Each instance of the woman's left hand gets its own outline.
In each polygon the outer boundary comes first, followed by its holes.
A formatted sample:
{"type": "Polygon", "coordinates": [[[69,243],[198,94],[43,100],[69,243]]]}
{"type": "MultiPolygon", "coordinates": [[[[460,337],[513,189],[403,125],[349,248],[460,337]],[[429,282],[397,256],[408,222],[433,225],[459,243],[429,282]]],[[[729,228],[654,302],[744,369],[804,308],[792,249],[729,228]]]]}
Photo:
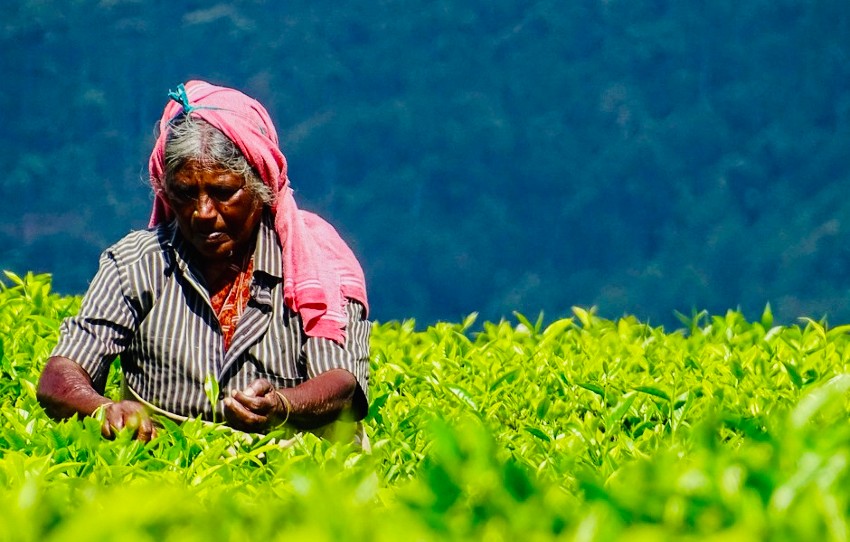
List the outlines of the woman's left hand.
{"type": "Polygon", "coordinates": [[[268,380],[258,379],[241,391],[233,391],[230,397],[224,399],[225,414],[228,424],[237,429],[250,432],[255,432],[267,429],[270,424],[278,420],[284,420],[286,413],[281,399],[275,392],[275,388],[268,380]]]}

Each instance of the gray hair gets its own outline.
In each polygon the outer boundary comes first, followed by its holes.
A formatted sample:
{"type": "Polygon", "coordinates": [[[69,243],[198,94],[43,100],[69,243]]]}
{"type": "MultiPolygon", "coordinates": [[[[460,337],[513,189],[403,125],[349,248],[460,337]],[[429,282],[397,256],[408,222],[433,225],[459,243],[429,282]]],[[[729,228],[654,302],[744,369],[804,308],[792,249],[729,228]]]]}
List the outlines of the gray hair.
{"type": "Polygon", "coordinates": [[[174,176],[188,160],[194,160],[210,167],[222,168],[240,176],[245,179],[246,190],[267,205],[273,201],[274,195],[235,144],[219,130],[204,120],[186,115],[175,120],[171,125],[164,152],[165,186],[169,186],[173,181],[174,176]]]}

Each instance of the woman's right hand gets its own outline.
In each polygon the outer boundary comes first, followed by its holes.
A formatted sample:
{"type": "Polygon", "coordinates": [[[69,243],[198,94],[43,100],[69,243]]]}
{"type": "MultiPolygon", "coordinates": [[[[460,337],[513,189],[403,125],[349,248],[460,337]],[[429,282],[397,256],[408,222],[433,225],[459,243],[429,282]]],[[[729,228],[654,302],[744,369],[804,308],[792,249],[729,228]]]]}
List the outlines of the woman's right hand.
{"type": "Polygon", "coordinates": [[[81,418],[92,414],[102,420],[101,431],[104,437],[113,439],[117,432],[125,428],[132,429],[134,437],[144,442],[148,441],[157,433],[145,408],[141,403],[126,400],[112,402],[94,389],[90,376],[80,365],[71,359],[52,355],[43,369],[37,388],[37,398],[47,413],[54,419],[65,419],[77,415],[81,418]],[[104,412],[102,417],[97,415],[99,408],[104,412]]]}
{"type": "Polygon", "coordinates": [[[108,403],[103,406],[104,414],[101,430],[104,437],[112,439],[119,432],[123,429],[133,430],[133,437],[143,442],[149,441],[156,433],[153,423],[144,406],[140,403],[128,400],[108,403]]]}

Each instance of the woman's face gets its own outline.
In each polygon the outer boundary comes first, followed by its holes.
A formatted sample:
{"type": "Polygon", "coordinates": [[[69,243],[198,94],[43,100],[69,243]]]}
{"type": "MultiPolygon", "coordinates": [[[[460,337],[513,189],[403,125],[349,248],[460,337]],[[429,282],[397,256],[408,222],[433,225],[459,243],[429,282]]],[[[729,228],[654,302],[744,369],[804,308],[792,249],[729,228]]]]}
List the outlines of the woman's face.
{"type": "Polygon", "coordinates": [[[205,260],[215,262],[241,257],[251,245],[262,213],[263,202],[248,190],[243,177],[232,172],[202,164],[190,159],[175,174],[165,192],[169,204],[175,213],[181,233],[205,260]]]}

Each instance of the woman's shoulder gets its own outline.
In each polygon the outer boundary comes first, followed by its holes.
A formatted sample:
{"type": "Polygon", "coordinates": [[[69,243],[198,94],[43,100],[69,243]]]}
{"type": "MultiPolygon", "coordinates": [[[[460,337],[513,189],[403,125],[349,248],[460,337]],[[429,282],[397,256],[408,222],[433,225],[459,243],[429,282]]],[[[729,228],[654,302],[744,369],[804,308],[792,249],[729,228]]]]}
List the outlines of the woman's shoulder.
{"type": "Polygon", "coordinates": [[[153,262],[164,261],[166,252],[172,244],[174,229],[173,224],[163,224],[149,229],[132,231],[105,250],[105,254],[114,259],[121,266],[130,266],[144,262],[149,264],[153,262]]]}

